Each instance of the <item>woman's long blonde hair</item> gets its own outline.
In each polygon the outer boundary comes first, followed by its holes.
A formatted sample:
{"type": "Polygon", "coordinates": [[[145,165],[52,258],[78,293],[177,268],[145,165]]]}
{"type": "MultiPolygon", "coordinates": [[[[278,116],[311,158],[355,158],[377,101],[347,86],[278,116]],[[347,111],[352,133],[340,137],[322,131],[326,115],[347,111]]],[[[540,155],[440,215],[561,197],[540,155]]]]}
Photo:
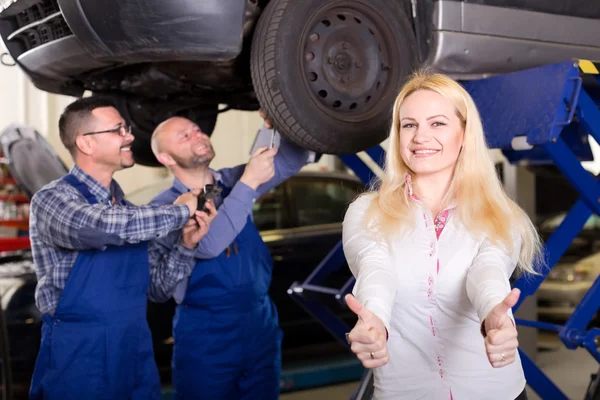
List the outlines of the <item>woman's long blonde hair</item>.
{"type": "Polygon", "coordinates": [[[415,73],[403,87],[394,104],[392,125],[383,176],[377,184],[374,197],[366,216],[369,226],[385,236],[404,231],[415,223],[414,214],[411,209],[411,202],[405,188],[405,174],[412,172],[402,159],[400,152],[400,126],[399,109],[408,96],[418,90],[429,90],[442,96],[453,104],[464,131],[463,147],[457,161],[449,189],[443,200],[443,207],[448,206],[450,202],[456,201],[457,206],[453,218],[457,218],[470,233],[483,235],[495,243],[500,243],[512,250],[515,232],[521,236],[521,247],[517,269],[521,272],[535,273],[534,264],[540,253],[541,244],[536,229],[527,215],[505,192],[501,182],[498,177],[486,143],[480,116],[472,98],[462,86],[447,76],[426,71],[420,71],[415,73]]]}

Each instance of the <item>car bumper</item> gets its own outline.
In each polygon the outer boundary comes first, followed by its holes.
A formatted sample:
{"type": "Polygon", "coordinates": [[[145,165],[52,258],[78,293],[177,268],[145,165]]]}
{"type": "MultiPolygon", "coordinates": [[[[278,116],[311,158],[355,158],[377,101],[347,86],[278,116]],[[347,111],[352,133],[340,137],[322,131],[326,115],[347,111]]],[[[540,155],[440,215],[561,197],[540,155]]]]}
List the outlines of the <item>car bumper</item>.
{"type": "Polygon", "coordinates": [[[554,318],[563,320],[568,318],[572,313],[590,288],[593,282],[588,281],[582,282],[543,282],[537,292],[537,299],[540,305],[538,308],[538,316],[543,317],[554,318]]]}
{"type": "Polygon", "coordinates": [[[38,6],[36,1],[0,0],[0,38],[13,59],[22,67],[39,89],[50,92],[78,96],[82,95],[84,89],[83,82],[90,86],[91,90],[100,91],[114,90],[110,82],[102,80],[102,75],[95,77],[88,76],[94,71],[140,63],[158,63],[179,60],[189,62],[209,61],[220,62],[234,60],[242,50],[246,1],[242,0],[223,1],[219,0],[184,0],[176,2],[153,0],[142,2],[126,2],[119,0],[62,0],[59,7],[47,10],[43,15],[30,11],[38,6]]]}
{"type": "Polygon", "coordinates": [[[547,65],[573,59],[598,59],[600,55],[600,47],[596,39],[600,31],[597,21],[593,19],[530,11],[515,7],[502,7],[448,0],[436,1],[430,20],[432,44],[424,66],[430,67],[459,79],[473,79],[547,65]],[[563,28],[557,30],[557,25],[563,28]]]}
{"type": "Polygon", "coordinates": [[[537,292],[538,300],[554,304],[569,304],[575,306],[581,301],[585,294],[590,288],[593,282],[589,281],[584,281],[582,282],[544,282],[542,284],[537,292]]]}

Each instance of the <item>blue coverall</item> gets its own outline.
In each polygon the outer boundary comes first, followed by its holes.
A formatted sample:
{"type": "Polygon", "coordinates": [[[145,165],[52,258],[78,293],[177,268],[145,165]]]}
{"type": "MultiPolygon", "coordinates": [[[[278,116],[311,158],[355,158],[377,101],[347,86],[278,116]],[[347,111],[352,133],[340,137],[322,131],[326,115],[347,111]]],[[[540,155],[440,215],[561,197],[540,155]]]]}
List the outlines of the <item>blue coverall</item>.
{"type": "MultiPolygon", "coordinates": [[[[36,363],[29,397],[34,400],[51,399],[72,399],[74,395],[81,395],[83,400],[149,400],[161,398],[161,385],[153,353],[152,339],[146,318],[146,303],[150,279],[147,242],[107,247],[104,251],[90,250],[80,251],[63,290],[57,307],[53,315],[43,314],[41,346],[36,363]]],[[[63,179],[73,186],[93,205],[98,202],[85,186],[69,173],[63,179]]]]}
{"type": "MultiPolygon", "coordinates": [[[[281,368],[281,345],[283,334],[279,327],[277,310],[268,294],[271,281],[273,264],[270,253],[253,222],[251,214],[252,198],[245,200],[236,197],[240,209],[246,203],[250,202],[245,222],[235,226],[235,232],[240,232],[230,241],[226,242],[219,254],[207,259],[203,253],[198,258],[181,299],[174,296],[179,303],[173,322],[174,349],[172,362],[175,399],[198,400],[274,400],[279,398],[279,383],[281,368]]],[[[260,195],[298,172],[306,163],[309,152],[283,140],[275,159],[275,177],[260,187],[254,196],[260,195]]],[[[245,166],[241,166],[214,172],[215,180],[224,190],[216,202],[218,208],[236,185],[239,193],[254,192],[239,182],[245,166]]],[[[156,197],[152,203],[167,204],[188,189],[176,177],[174,185],[156,197]]],[[[206,237],[199,244],[199,253],[209,243],[215,244],[227,235],[214,220],[206,237]]],[[[229,228],[235,218],[227,218],[220,209],[218,217],[222,217],[229,228]]]]}

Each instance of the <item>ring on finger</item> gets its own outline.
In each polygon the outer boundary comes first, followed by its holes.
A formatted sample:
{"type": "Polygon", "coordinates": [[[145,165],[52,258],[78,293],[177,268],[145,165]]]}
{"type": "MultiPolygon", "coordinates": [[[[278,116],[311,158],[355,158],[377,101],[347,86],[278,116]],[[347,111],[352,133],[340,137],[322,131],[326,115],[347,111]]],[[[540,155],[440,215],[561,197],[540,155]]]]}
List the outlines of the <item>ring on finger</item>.
{"type": "Polygon", "coordinates": [[[506,358],[504,353],[501,353],[501,358],[502,362],[506,361],[506,358]]]}
{"type": "Polygon", "coordinates": [[[371,359],[375,359],[374,352],[370,352],[370,357],[371,359]]]}
{"type": "Polygon", "coordinates": [[[347,332],[346,331],[345,336],[346,340],[349,345],[351,345],[351,342],[349,337],[349,333],[347,332]]]}

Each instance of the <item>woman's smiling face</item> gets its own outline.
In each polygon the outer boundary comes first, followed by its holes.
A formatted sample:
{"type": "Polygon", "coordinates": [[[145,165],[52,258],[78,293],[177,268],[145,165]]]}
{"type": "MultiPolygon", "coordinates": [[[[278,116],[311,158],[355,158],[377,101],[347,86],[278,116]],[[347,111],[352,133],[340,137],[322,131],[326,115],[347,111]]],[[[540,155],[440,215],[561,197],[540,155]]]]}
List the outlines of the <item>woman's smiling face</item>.
{"type": "Polygon", "coordinates": [[[450,169],[454,169],[463,144],[464,130],[454,107],[451,102],[439,94],[428,90],[418,90],[406,97],[399,110],[400,130],[400,150],[402,159],[415,175],[435,174],[450,169]]]}

